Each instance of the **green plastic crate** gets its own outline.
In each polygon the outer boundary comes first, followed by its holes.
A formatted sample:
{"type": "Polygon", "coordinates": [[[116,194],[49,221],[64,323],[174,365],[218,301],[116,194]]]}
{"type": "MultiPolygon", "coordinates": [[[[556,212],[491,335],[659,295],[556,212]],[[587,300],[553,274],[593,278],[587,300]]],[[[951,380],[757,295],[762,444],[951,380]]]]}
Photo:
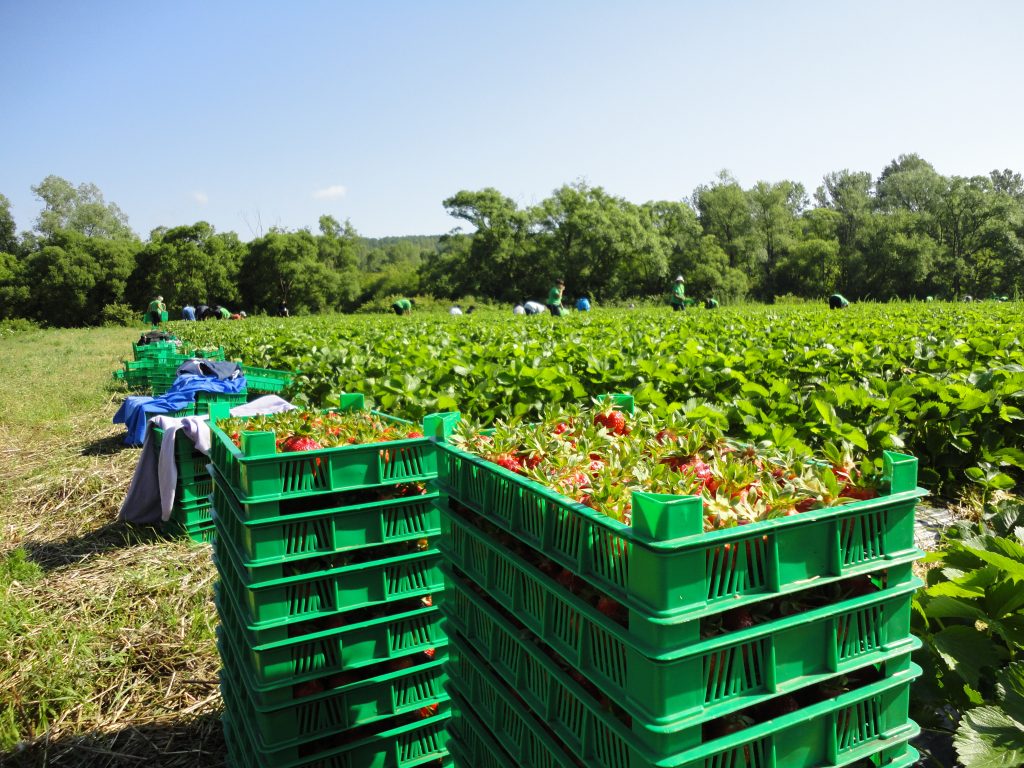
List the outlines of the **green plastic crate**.
{"type": "MultiPolygon", "coordinates": [[[[242,432],[240,450],[216,424],[217,420],[226,416],[228,409],[222,404],[216,404],[211,408],[212,462],[227,481],[241,502],[249,506],[250,516],[277,516],[280,510],[276,504],[257,504],[263,502],[276,502],[321,494],[435,479],[437,470],[434,446],[426,437],[298,452],[277,453],[274,432],[242,432]]],[[[437,414],[425,417],[423,428],[425,434],[445,434],[449,424],[454,424],[455,414],[437,414]]],[[[365,410],[363,395],[342,395],[339,410],[365,410]]],[[[381,417],[399,424],[411,424],[404,420],[377,413],[381,417]]]]}
{"type": "Polygon", "coordinates": [[[249,624],[256,626],[305,621],[319,617],[407,598],[423,597],[443,590],[444,579],[440,569],[441,553],[433,549],[352,565],[260,582],[250,582],[244,574],[231,542],[221,537],[215,543],[214,558],[224,590],[232,593],[242,610],[242,618],[249,624]]]}
{"type": "MultiPolygon", "coordinates": [[[[565,725],[572,720],[568,711],[557,721],[544,721],[570,753],[590,768],[703,768],[711,766],[755,766],[759,768],[802,766],[842,766],[876,754],[887,761],[904,756],[907,742],[920,731],[908,717],[910,684],[922,671],[913,664],[909,669],[858,689],[708,741],[685,751],[662,754],[643,748],[619,722],[605,728],[595,727],[596,719],[581,717],[572,729],[565,725]]],[[[500,719],[507,717],[505,708],[496,703],[511,697],[520,706],[532,704],[499,680],[486,663],[457,636],[451,637],[449,687],[463,699],[497,735],[500,719]]],[[[528,707],[535,717],[544,718],[544,714],[528,707]]],[[[569,710],[573,704],[566,700],[562,704],[569,710]]]]}
{"type": "Polygon", "coordinates": [[[302,625],[275,628],[271,630],[257,630],[246,624],[234,599],[215,584],[214,597],[223,629],[231,638],[233,648],[237,649],[240,663],[245,663],[255,681],[265,685],[284,682],[304,682],[343,672],[355,672],[380,663],[404,659],[418,660],[442,656],[448,641],[442,627],[442,617],[437,607],[422,607],[319,631],[299,632],[289,638],[289,630],[301,629],[302,625]]]}
{"type": "Polygon", "coordinates": [[[176,340],[171,340],[167,341],[158,341],[141,345],[133,342],[132,347],[135,360],[152,359],[167,354],[178,352],[181,348],[180,342],[176,340]]]}
{"type": "Polygon", "coordinates": [[[292,561],[313,556],[337,553],[368,547],[412,541],[440,535],[440,513],[434,504],[436,492],[418,496],[350,505],[331,506],[322,510],[291,514],[275,518],[247,520],[246,508],[235,496],[218,472],[214,468],[213,501],[219,524],[238,550],[243,566],[251,567],[292,561]]]}
{"type": "Polygon", "coordinates": [[[500,729],[500,736],[489,728],[485,727],[475,715],[472,707],[462,700],[452,699],[452,715],[449,725],[450,740],[448,746],[456,764],[464,768],[519,768],[524,765],[533,768],[578,768],[578,762],[570,758],[550,736],[533,726],[531,717],[519,707],[508,706],[507,702],[496,702],[502,709],[502,715],[495,726],[500,729]],[[494,738],[501,738],[501,746],[494,738]]]}
{"type": "Polygon", "coordinates": [[[277,394],[285,390],[299,374],[297,372],[262,368],[246,365],[242,365],[242,370],[247,382],[247,389],[253,394],[277,394]]]}
{"type": "MultiPolygon", "coordinates": [[[[566,658],[578,658],[584,638],[580,634],[579,616],[586,617],[643,655],[653,659],[670,660],[680,649],[700,642],[701,618],[718,614],[750,602],[738,599],[726,604],[718,602],[704,610],[668,618],[658,617],[630,609],[624,626],[603,614],[536,567],[480,531],[455,513],[442,508],[442,535],[437,545],[449,562],[486,591],[495,601],[566,658]]],[[[921,553],[914,549],[908,554],[876,564],[876,572],[884,567],[887,587],[913,582],[912,565],[921,553]]],[[[831,583],[837,579],[813,579],[800,585],[805,589],[831,583]]],[[[787,594],[796,594],[796,589],[789,589],[787,594]]]]}
{"type": "Polygon", "coordinates": [[[666,618],[723,605],[734,607],[803,588],[809,580],[839,579],[877,569],[916,550],[914,543],[914,508],[925,492],[917,487],[917,459],[887,451],[884,456],[889,492],[881,497],[704,534],[701,497],[634,493],[632,526],[628,526],[510,471],[446,444],[438,444],[438,486],[442,493],[467,507],[620,602],[650,614],[666,618]]]}
{"type": "Polygon", "coordinates": [[[179,475],[176,496],[179,501],[184,502],[208,502],[213,490],[213,480],[208,476],[204,478],[195,478],[191,480],[186,480],[179,475]]]}
{"type": "MultiPolygon", "coordinates": [[[[889,672],[910,666],[910,653],[921,645],[909,632],[911,601],[920,580],[839,603],[727,633],[674,652],[669,660],[651,660],[582,614],[575,617],[573,631],[578,637],[575,656],[553,659],[542,650],[556,646],[541,643],[511,617],[492,606],[467,582],[451,576],[439,600],[450,629],[465,637],[496,670],[509,677],[521,694],[541,701],[545,695],[530,688],[536,684],[548,685],[545,669],[554,664],[560,673],[554,679],[563,680],[562,667],[569,667],[633,716],[634,729],[652,743],[664,740],[666,732],[681,732],[689,726],[873,665],[885,663],[889,672]]],[[[698,731],[672,738],[700,739],[698,731]]]]}
{"type": "Polygon", "coordinates": [[[194,501],[176,500],[172,508],[169,522],[173,522],[184,526],[190,530],[213,527],[214,523],[212,515],[212,508],[208,498],[202,497],[194,501]]]}
{"type": "Polygon", "coordinates": [[[172,536],[186,537],[198,544],[212,544],[217,534],[215,527],[211,524],[203,524],[187,525],[172,518],[163,524],[162,528],[165,533],[172,536]]]}
{"type": "MultiPolygon", "coordinates": [[[[258,701],[259,691],[246,682],[244,668],[237,669],[227,662],[230,657],[222,642],[217,645],[225,662],[220,673],[222,687],[230,688],[236,700],[242,702],[233,711],[244,710],[248,722],[263,744],[272,749],[283,747],[410,713],[448,701],[443,685],[446,680],[443,659],[414,668],[381,675],[294,700],[283,706],[265,706],[258,701]]],[[[290,693],[293,687],[289,684],[285,689],[290,693]]]]}
{"type": "Polygon", "coordinates": [[[227,765],[231,768],[427,768],[449,768],[451,764],[446,745],[448,740],[446,724],[451,713],[445,712],[429,720],[400,725],[379,733],[345,743],[338,739],[339,746],[326,747],[311,754],[299,757],[292,756],[299,750],[272,752],[264,750],[245,722],[238,722],[237,717],[229,710],[222,716],[227,753],[227,765]]]}
{"type": "Polygon", "coordinates": [[[229,408],[245,404],[248,396],[245,388],[240,392],[236,393],[220,392],[208,392],[202,391],[196,392],[195,411],[197,415],[208,415],[210,404],[217,403],[226,403],[229,408]]]}

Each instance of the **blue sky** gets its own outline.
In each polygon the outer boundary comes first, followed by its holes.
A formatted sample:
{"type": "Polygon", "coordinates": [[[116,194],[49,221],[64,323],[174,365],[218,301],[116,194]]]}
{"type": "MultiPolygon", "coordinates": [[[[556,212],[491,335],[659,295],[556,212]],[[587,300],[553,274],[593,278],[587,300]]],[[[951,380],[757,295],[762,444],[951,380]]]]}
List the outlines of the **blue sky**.
{"type": "Polygon", "coordinates": [[[50,174],[96,185],[128,214],[130,225],[145,239],[152,228],[208,221],[247,240],[273,226],[315,228],[321,213],[347,219],[364,235],[438,234],[458,225],[443,209],[442,200],[460,190],[494,186],[524,206],[541,201],[560,185],[580,178],[630,200],[683,199],[725,167],[746,187],[759,180],[795,179],[813,190],[826,172],[847,168],[878,173],[896,155],[917,151],[945,174],[984,174],[996,167],[1024,171],[1023,48],[1016,37],[1024,27],[1024,2],[885,2],[364,2],[67,2],[0,0],[0,84],[5,116],[0,126],[0,192],[10,198],[19,229],[29,229],[42,206],[29,189],[50,174]]]}

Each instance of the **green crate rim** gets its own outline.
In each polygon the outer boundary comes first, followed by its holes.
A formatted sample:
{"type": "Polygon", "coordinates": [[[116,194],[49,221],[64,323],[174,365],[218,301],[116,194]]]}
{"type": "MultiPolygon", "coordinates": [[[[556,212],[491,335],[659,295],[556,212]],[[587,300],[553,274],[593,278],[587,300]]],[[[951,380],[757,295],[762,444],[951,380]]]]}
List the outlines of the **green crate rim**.
{"type": "MultiPolygon", "coordinates": [[[[510,480],[516,485],[536,493],[560,507],[608,530],[635,545],[654,550],[673,552],[702,547],[709,543],[724,543],[758,534],[765,534],[781,528],[796,527],[810,522],[888,508],[900,502],[915,501],[928,495],[928,491],[919,487],[908,488],[874,498],[805,512],[792,516],[776,518],[741,526],[668,538],[660,538],[644,533],[638,524],[644,517],[639,513],[647,504],[637,502],[637,497],[670,504],[688,503],[693,504],[701,500],[701,496],[675,496],[664,494],[634,493],[634,525],[626,525],[598,511],[577,502],[543,485],[482,458],[440,441],[435,441],[440,452],[450,454],[474,465],[483,471],[493,473],[510,480]]],[[[439,478],[437,482],[441,490],[467,506],[474,506],[457,494],[457,490],[439,478]]],[[[912,461],[916,470],[917,459],[908,455],[885,451],[887,461],[891,463],[912,461]]]]}

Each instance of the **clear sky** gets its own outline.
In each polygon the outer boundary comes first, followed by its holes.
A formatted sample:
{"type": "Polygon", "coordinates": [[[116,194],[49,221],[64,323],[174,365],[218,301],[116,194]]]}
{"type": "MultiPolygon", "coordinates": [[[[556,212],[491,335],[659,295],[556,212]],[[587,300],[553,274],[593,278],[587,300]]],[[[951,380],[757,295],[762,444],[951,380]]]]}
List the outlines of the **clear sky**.
{"type": "Polygon", "coordinates": [[[459,225],[444,212],[442,200],[462,189],[496,188],[525,206],[542,200],[561,184],[580,179],[638,203],[654,199],[681,199],[725,168],[746,187],[759,180],[795,179],[812,192],[826,172],[847,168],[877,173],[900,153],[917,152],[946,174],[984,174],[997,167],[1024,171],[1024,45],[1024,2],[912,2],[861,0],[846,2],[617,2],[553,0],[546,2],[348,2],[0,0],[0,192],[10,198],[19,230],[29,229],[42,206],[29,189],[50,174],[97,185],[143,238],[154,228],[205,221],[248,240],[271,226],[314,228],[324,212],[351,223],[363,235],[439,234],[459,225]]]}

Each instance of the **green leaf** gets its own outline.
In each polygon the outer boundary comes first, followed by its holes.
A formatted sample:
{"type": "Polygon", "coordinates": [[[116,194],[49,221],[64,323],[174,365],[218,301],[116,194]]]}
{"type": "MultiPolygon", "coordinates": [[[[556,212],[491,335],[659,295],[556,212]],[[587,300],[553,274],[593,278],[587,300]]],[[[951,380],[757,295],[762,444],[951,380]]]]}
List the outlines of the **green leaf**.
{"type": "Polygon", "coordinates": [[[985,612],[975,606],[953,597],[940,596],[929,600],[924,606],[929,618],[959,618],[971,621],[980,621],[987,622],[989,617],[985,612]]]}
{"type": "Polygon", "coordinates": [[[972,627],[962,626],[951,626],[933,635],[932,640],[937,651],[950,669],[955,672],[966,682],[975,688],[979,688],[982,668],[997,662],[999,655],[992,639],[972,627]]]}
{"type": "Polygon", "coordinates": [[[1007,714],[1017,722],[1024,724],[1024,662],[1014,662],[1000,671],[997,677],[997,691],[1003,708],[1007,714]]]}
{"type": "Polygon", "coordinates": [[[998,706],[983,706],[968,711],[964,716],[954,738],[954,744],[958,757],[964,768],[1017,768],[1024,763],[1024,730],[998,706]]]}

